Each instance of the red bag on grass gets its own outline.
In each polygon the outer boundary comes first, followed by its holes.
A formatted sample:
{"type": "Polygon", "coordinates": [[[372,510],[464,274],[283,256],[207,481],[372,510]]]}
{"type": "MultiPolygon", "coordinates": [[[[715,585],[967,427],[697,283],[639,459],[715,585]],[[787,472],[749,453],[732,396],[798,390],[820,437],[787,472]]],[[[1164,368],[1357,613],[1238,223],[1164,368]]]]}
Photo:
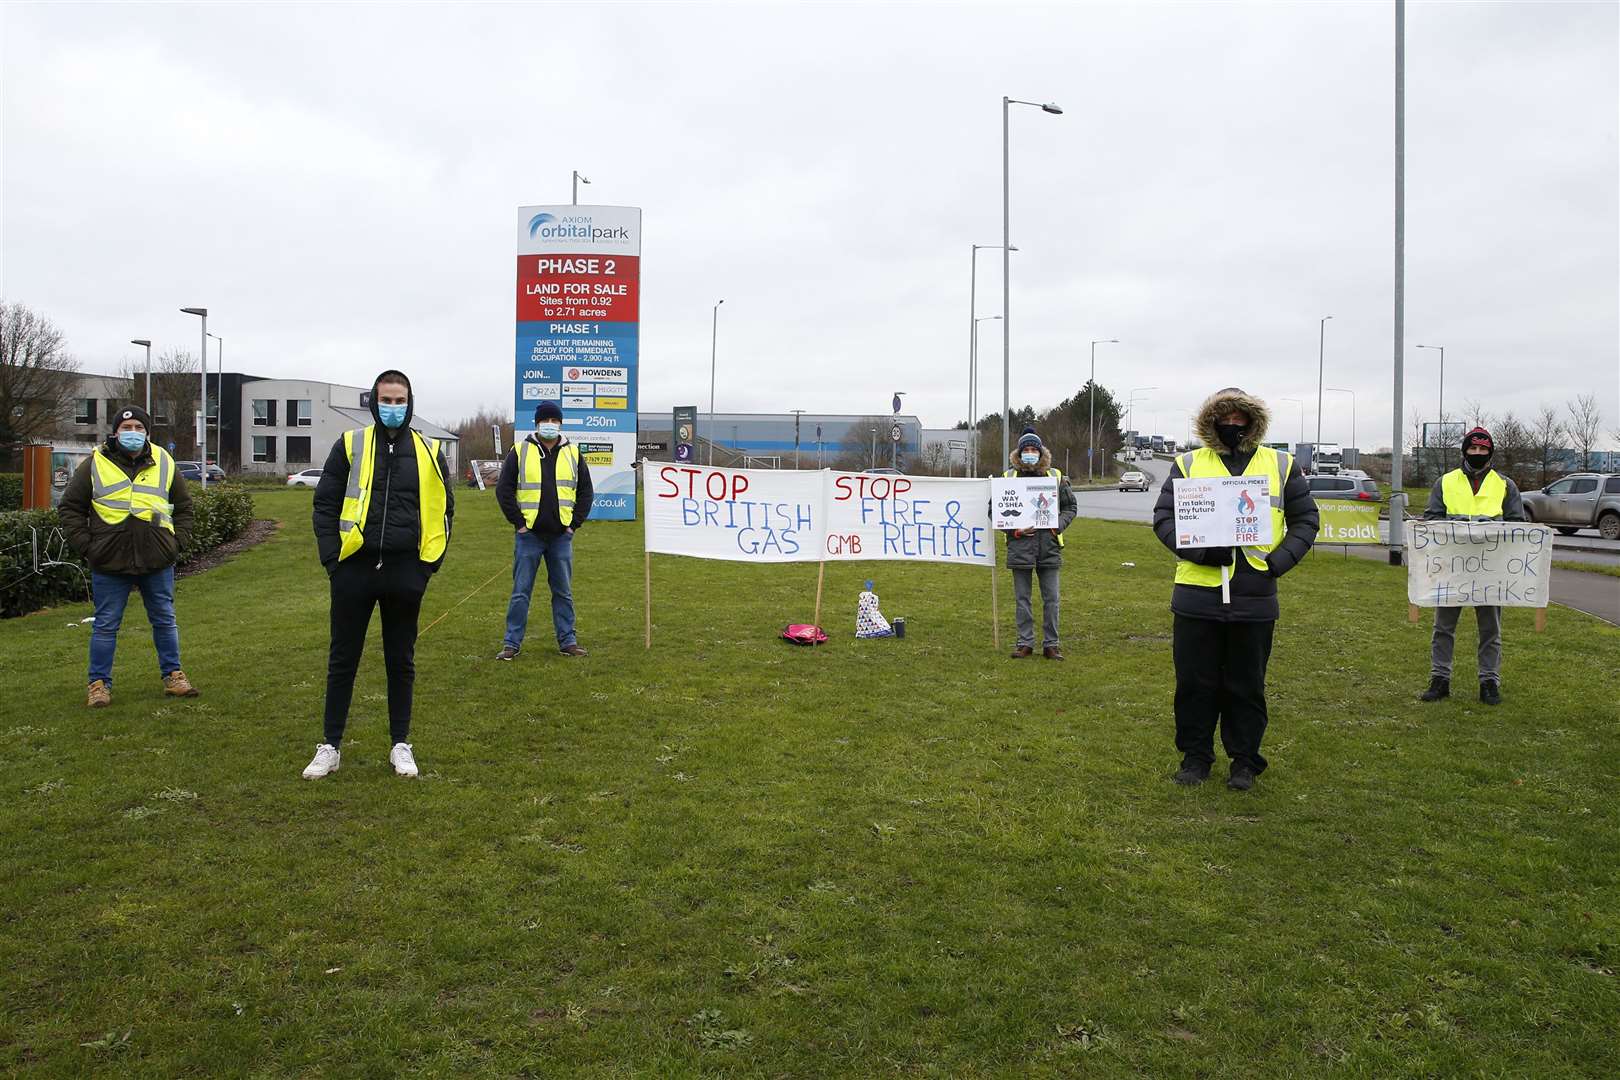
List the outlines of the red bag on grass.
{"type": "Polygon", "coordinates": [[[780,635],[783,640],[796,645],[811,646],[822,644],[828,641],[828,637],[820,627],[812,624],[791,624],[786,627],[780,635]]]}

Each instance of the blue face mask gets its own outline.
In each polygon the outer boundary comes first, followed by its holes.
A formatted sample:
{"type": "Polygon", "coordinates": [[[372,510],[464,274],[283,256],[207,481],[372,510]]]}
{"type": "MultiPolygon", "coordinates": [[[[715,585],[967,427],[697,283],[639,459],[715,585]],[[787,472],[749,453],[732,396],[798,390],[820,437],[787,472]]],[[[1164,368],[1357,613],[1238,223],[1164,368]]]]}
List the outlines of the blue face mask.
{"type": "Polygon", "coordinates": [[[135,431],[120,431],[117,436],[120,447],[126,452],[132,455],[137,454],[146,446],[147,437],[143,432],[135,431]]]}
{"type": "Polygon", "coordinates": [[[396,429],[405,423],[408,406],[403,404],[394,405],[378,403],[377,410],[380,420],[385,426],[391,429],[396,429]]]}
{"type": "Polygon", "coordinates": [[[1038,463],[1040,455],[1036,452],[1025,452],[1021,454],[1020,459],[1024,465],[1033,465],[1038,463]]]}
{"type": "Polygon", "coordinates": [[[542,439],[551,440],[557,439],[561,433],[561,426],[558,422],[547,421],[537,424],[537,433],[542,439]]]}

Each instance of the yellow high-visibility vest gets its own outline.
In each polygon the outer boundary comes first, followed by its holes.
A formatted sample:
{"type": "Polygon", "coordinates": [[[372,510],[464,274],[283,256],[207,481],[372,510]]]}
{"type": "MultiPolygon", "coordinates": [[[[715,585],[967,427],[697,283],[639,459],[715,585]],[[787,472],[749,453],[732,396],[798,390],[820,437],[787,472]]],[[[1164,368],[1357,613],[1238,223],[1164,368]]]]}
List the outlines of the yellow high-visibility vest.
{"type": "MultiPolygon", "coordinates": [[[[1055,468],[1049,468],[1046,475],[1057,479],[1059,487],[1059,493],[1061,490],[1061,471],[1055,468]]],[[[1004,478],[1012,478],[1021,474],[1015,469],[1007,469],[1004,473],[1004,478]]],[[[1062,531],[1056,531],[1056,539],[1060,547],[1064,547],[1064,539],[1062,531]]]]}
{"type": "MultiPolygon", "coordinates": [[[[1258,448],[1241,475],[1267,478],[1273,538],[1269,545],[1242,546],[1241,550],[1251,567],[1262,572],[1269,570],[1265,556],[1281,542],[1286,528],[1283,495],[1285,480],[1292,463],[1292,455],[1264,446],[1258,448]]],[[[1179,460],[1183,476],[1189,478],[1217,478],[1231,475],[1221,455],[1206,446],[1182,455],[1179,460]]],[[[1179,558],[1176,565],[1175,583],[1220,588],[1223,568],[1203,565],[1179,558]]]]}
{"type": "Polygon", "coordinates": [[[174,461],[165,449],[149,444],[154,461],[132,479],[99,447],[92,456],[92,504],[99,518],[108,525],[116,525],[131,516],[174,532],[172,504],[169,499],[169,489],[174,473],[174,461]]]}
{"type": "MultiPolygon", "coordinates": [[[[527,438],[519,444],[519,478],[517,488],[517,503],[527,528],[534,529],[540,508],[543,485],[543,449],[527,438]]],[[[557,457],[555,479],[557,492],[559,520],[564,528],[571,527],[574,517],[580,456],[578,446],[571,442],[562,442],[555,451],[557,457]]]]}
{"type": "MultiPolygon", "coordinates": [[[[350,463],[349,477],[339,522],[341,544],[339,560],[346,559],[361,549],[370,500],[377,449],[376,425],[344,432],[343,447],[350,463]]],[[[448,537],[446,481],[438,467],[439,440],[427,438],[410,429],[418,470],[419,536],[419,560],[426,562],[436,562],[445,552],[448,537]]]]}
{"type": "Polygon", "coordinates": [[[1481,481],[1477,494],[1463,469],[1459,468],[1446,473],[1442,478],[1442,493],[1447,513],[1459,517],[1483,517],[1498,518],[1502,517],[1507,488],[1504,479],[1494,470],[1488,470],[1481,481]]]}

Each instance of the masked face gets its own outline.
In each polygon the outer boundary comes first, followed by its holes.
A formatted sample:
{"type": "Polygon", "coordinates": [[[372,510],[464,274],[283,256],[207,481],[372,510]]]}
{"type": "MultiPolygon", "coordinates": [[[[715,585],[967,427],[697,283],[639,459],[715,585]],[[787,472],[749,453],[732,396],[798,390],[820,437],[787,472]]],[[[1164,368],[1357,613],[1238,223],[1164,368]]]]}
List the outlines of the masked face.
{"type": "Polygon", "coordinates": [[[1040,456],[1039,452],[1032,450],[1025,450],[1020,452],[1020,461],[1027,466],[1031,466],[1035,465],[1039,462],[1040,456]]]}
{"type": "Polygon", "coordinates": [[[1217,437],[1224,446],[1231,450],[1235,450],[1250,430],[1250,425],[1246,423],[1238,424],[1220,422],[1215,425],[1217,437]]]}
{"type": "Polygon", "coordinates": [[[377,408],[378,415],[384,425],[391,429],[398,429],[405,421],[408,406],[402,404],[379,404],[377,408]]]}
{"type": "Polygon", "coordinates": [[[1468,469],[1475,472],[1482,471],[1487,467],[1492,455],[1488,452],[1475,451],[1464,454],[1464,460],[1468,469]]]}
{"type": "Polygon", "coordinates": [[[117,439],[122,450],[131,455],[139,454],[146,445],[146,436],[144,432],[137,430],[123,430],[118,432],[117,439]]]}
{"type": "Polygon", "coordinates": [[[548,420],[538,423],[537,428],[537,432],[540,438],[550,441],[559,438],[561,433],[561,424],[555,421],[548,420]]]}

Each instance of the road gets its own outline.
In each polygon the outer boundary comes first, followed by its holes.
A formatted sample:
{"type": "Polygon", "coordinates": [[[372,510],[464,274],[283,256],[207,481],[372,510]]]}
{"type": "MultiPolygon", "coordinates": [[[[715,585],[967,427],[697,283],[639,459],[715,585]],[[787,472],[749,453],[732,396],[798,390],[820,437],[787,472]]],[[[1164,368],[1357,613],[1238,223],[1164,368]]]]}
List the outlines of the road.
{"type": "MultiPolygon", "coordinates": [[[[1147,493],[1111,490],[1075,491],[1079,517],[1150,523],[1160,487],[1170,468],[1170,462],[1156,459],[1129,463],[1153,480],[1147,493]]],[[[1559,570],[1551,578],[1551,597],[1554,603],[1580,610],[1620,626],[1620,578],[1594,573],[1559,570]]],[[[1582,534],[1574,537],[1554,536],[1554,546],[1556,559],[1620,567],[1620,542],[1604,540],[1598,537],[1582,534]]],[[[1381,545],[1348,545],[1352,555],[1388,562],[1388,547],[1381,545]]],[[[1387,545],[1388,522],[1380,522],[1380,535],[1387,545]]]]}

